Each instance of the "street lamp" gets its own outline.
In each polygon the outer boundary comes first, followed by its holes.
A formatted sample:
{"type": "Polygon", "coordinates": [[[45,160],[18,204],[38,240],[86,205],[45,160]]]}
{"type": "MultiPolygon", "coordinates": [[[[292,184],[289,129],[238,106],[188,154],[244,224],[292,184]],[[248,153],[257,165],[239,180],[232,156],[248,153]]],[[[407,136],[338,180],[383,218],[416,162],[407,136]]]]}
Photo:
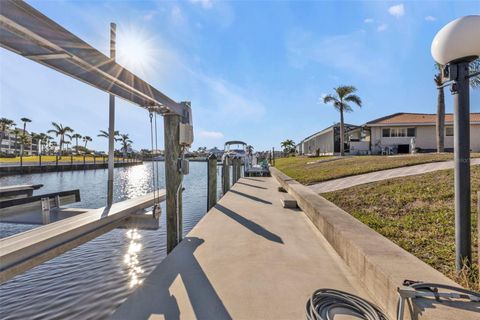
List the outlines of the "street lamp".
{"type": "Polygon", "coordinates": [[[470,170],[470,139],[469,74],[469,63],[480,56],[480,15],[472,15],[459,18],[447,24],[437,33],[432,42],[431,51],[434,60],[444,67],[443,74],[451,84],[451,92],[454,97],[454,150],[455,172],[455,225],[456,269],[461,270],[464,264],[470,265],[471,261],[471,193],[470,170]]]}

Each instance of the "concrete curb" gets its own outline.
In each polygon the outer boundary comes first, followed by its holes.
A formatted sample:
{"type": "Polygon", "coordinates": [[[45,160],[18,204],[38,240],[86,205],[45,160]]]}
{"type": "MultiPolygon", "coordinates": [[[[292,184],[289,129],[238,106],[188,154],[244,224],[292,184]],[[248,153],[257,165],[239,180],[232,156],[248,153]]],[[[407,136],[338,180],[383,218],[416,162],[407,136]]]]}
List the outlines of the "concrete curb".
{"type": "MultiPolygon", "coordinates": [[[[307,187],[290,178],[272,166],[270,170],[272,175],[297,201],[299,206],[351,269],[354,274],[361,279],[365,287],[378,305],[383,308],[391,319],[396,319],[397,289],[405,279],[446,284],[455,286],[459,285],[414,256],[362,223],[346,212],[325,199],[307,187]]],[[[480,306],[475,304],[468,306],[460,303],[452,302],[448,306],[429,299],[416,299],[414,304],[409,306],[410,312],[405,311],[405,319],[429,319],[434,320],[461,319],[479,319],[480,306]],[[460,307],[469,309],[459,309],[460,307]]]]}

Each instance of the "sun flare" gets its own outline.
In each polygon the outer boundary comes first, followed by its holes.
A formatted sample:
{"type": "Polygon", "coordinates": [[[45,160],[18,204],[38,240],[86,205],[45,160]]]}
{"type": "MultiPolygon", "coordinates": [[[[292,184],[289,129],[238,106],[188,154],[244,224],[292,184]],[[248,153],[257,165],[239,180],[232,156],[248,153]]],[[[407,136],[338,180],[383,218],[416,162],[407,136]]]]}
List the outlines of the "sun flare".
{"type": "Polygon", "coordinates": [[[153,69],[156,61],[155,56],[156,56],[153,36],[143,29],[132,27],[127,28],[119,29],[117,36],[117,46],[116,55],[117,62],[131,71],[142,76],[149,74],[153,69]]]}

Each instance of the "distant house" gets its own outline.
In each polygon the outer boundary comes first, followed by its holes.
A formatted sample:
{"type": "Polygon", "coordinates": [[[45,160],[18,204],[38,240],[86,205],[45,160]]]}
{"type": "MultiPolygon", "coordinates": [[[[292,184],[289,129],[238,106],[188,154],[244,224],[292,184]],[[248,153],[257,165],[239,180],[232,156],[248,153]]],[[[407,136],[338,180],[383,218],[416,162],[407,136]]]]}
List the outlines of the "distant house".
{"type": "Polygon", "coordinates": [[[219,149],[216,147],[213,148],[209,150],[208,151],[209,154],[213,154],[218,158],[216,159],[221,159],[223,155],[224,151],[219,149]]]}
{"type": "MultiPolygon", "coordinates": [[[[304,139],[296,146],[297,152],[301,154],[316,155],[331,155],[340,152],[340,125],[341,124],[337,123],[311,135],[304,139]]],[[[345,131],[347,132],[359,127],[351,124],[345,124],[345,131]]],[[[348,144],[346,143],[345,151],[348,152],[348,144]]]]}
{"type": "MultiPolygon", "coordinates": [[[[373,120],[359,126],[345,124],[345,151],[351,154],[379,154],[387,150],[391,153],[432,152],[436,151],[436,114],[412,113],[396,113],[373,120]]],[[[335,124],[302,140],[297,146],[297,151],[301,154],[316,154],[317,149],[320,155],[339,153],[339,124],[335,124]]],[[[472,152],[480,152],[480,113],[470,113],[470,144],[472,152]]],[[[453,114],[445,114],[445,151],[453,151],[453,114]]]]}

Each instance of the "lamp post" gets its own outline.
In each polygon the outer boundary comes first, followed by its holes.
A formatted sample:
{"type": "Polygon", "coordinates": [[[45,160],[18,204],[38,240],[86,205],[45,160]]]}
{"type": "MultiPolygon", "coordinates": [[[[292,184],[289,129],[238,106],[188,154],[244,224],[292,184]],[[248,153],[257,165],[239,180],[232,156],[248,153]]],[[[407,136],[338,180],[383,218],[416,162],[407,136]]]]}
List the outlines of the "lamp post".
{"type": "Polygon", "coordinates": [[[470,265],[471,261],[471,193],[470,170],[470,128],[469,83],[469,63],[477,58],[480,54],[480,15],[473,15],[459,18],[449,23],[440,30],[433,39],[431,50],[432,55],[435,61],[444,66],[444,76],[451,84],[451,92],[454,97],[454,151],[455,173],[455,225],[456,269],[460,270],[465,265],[470,265]]]}

